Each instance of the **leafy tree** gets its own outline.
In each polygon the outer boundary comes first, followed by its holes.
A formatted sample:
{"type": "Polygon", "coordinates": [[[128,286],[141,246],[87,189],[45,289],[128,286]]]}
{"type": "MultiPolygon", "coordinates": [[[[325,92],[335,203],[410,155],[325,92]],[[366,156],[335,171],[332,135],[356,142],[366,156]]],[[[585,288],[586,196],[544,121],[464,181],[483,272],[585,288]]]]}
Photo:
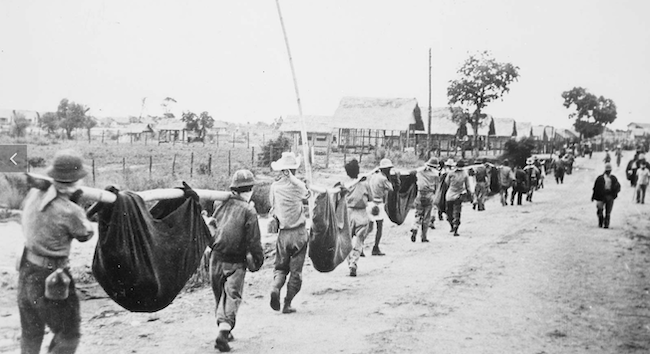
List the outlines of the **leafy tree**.
{"type": "Polygon", "coordinates": [[[186,123],[186,128],[189,130],[194,131],[199,133],[199,139],[204,139],[206,132],[206,130],[214,125],[214,120],[207,111],[202,112],[199,117],[194,113],[190,111],[187,111],[182,113],[182,121],[186,123]]]}
{"type": "Polygon", "coordinates": [[[30,121],[21,113],[15,113],[14,116],[12,128],[11,135],[15,137],[21,137],[25,135],[26,128],[30,125],[30,121]]]}
{"type": "Polygon", "coordinates": [[[568,108],[575,104],[576,112],[569,114],[569,119],[575,119],[574,126],[577,132],[580,133],[580,138],[590,138],[602,133],[606,125],[614,122],[617,117],[617,113],[616,106],[613,100],[606,98],[602,96],[598,97],[581,87],[576,87],[561,94],[564,101],[563,105],[568,108]]]}
{"type": "Polygon", "coordinates": [[[56,131],[59,127],[60,121],[59,117],[57,113],[51,112],[45,112],[41,117],[39,124],[40,127],[46,130],[48,134],[52,134],[56,132],[56,131]]]}
{"type": "Polygon", "coordinates": [[[467,124],[470,117],[469,113],[461,107],[448,107],[452,115],[451,120],[456,123],[459,127],[456,133],[457,137],[460,139],[468,135],[467,132],[467,124]]]}
{"type": "Polygon", "coordinates": [[[276,139],[272,139],[268,140],[264,146],[262,146],[262,152],[258,154],[258,166],[270,166],[270,163],[279,159],[283,152],[291,150],[292,141],[281,133],[276,139]]]}
{"type": "Polygon", "coordinates": [[[478,131],[479,128],[488,115],[482,113],[484,108],[491,102],[500,98],[509,91],[509,85],[519,77],[518,71],[519,67],[515,66],[510,63],[502,63],[498,62],[491,56],[489,52],[485,51],[474,55],[470,55],[457,72],[460,78],[451,81],[447,91],[450,105],[459,104],[467,108],[466,113],[471,108],[473,111],[469,115],[468,120],[474,132],[473,140],[473,145],[476,150],[477,145],[478,131]]]}
{"type": "Polygon", "coordinates": [[[96,118],[91,116],[86,116],[85,119],[83,126],[86,130],[88,139],[90,140],[91,138],[91,129],[96,126],[97,126],[98,122],[96,118]]]}
{"type": "MultiPolygon", "coordinates": [[[[172,113],[171,112],[172,106],[178,102],[173,98],[171,97],[166,97],[166,98],[162,100],[161,106],[163,107],[164,111],[164,116],[167,118],[175,118],[174,114],[172,113]]],[[[143,101],[144,103],[144,98],[143,101]]]]}
{"type": "Polygon", "coordinates": [[[505,148],[505,152],[502,158],[507,158],[510,162],[512,166],[520,166],[522,167],[526,165],[526,159],[531,156],[532,152],[535,147],[535,143],[534,138],[528,137],[518,141],[512,139],[506,142],[504,148],[505,148]]]}
{"type": "Polygon", "coordinates": [[[72,139],[72,131],[77,128],[84,128],[86,121],[86,113],[89,109],[82,105],[74,102],[70,102],[67,98],[63,98],[60,103],[57,110],[57,115],[60,121],[59,126],[65,130],[68,139],[72,139]]]}

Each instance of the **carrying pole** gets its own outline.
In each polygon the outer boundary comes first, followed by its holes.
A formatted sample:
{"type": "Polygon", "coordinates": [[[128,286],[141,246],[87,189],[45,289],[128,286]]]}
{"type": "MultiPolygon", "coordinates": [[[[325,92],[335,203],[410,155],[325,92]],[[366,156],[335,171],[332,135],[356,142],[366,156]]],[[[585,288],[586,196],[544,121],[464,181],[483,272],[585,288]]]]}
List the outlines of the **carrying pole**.
{"type": "MultiPolygon", "coordinates": [[[[312,185],[312,172],[309,160],[309,149],[305,122],[303,114],[297,80],[287,35],[281,11],[279,0],[276,0],[276,3],[279,17],[286,46],[290,66],[293,80],[297,103],[301,124],[301,132],[304,162],[305,162],[305,174],[308,185],[312,185]]],[[[313,195],[308,199],[310,215],[313,215],[314,203],[314,199],[313,195]]]]}

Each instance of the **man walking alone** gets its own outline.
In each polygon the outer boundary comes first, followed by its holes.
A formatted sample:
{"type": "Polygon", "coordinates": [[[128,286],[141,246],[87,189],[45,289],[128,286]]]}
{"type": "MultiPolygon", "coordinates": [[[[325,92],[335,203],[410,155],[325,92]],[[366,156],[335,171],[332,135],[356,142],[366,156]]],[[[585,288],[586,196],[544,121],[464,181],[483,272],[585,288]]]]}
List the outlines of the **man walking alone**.
{"type": "Polygon", "coordinates": [[[594,184],[591,201],[597,201],[598,227],[609,228],[611,212],[613,207],[613,203],[620,191],[620,185],[616,177],[611,174],[612,168],[611,163],[605,163],[605,172],[597,177],[594,184]],[[603,216],[603,210],[605,213],[603,216]]]}

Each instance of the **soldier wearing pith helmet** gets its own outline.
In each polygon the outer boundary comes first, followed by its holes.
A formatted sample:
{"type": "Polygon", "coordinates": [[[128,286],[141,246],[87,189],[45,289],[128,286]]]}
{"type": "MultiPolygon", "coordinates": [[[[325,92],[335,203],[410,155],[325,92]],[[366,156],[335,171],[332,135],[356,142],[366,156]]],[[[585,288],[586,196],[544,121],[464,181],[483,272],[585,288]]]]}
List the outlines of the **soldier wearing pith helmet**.
{"type": "Polygon", "coordinates": [[[216,303],[216,311],[217,323],[219,332],[215,342],[215,348],[223,352],[230,350],[229,341],[232,337],[230,333],[234,328],[236,323],[236,317],[242,298],[245,277],[247,269],[253,272],[257,271],[262,266],[264,259],[257,214],[255,208],[250,203],[256,181],[251,171],[244,169],[236,171],[233,175],[230,186],[233,195],[227,200],[215,206],[213,217],[215,229],[210,260],[210,268],[211,284],[216,303]]]}
{"type": "Polygon", "coordinates": [[[418,193],[415,202],[415,221],[411,229],[411,241],[415,242],[417,238],[418,230],[421,230],[421,242],[429,242],[427,235],[427,231],[429,227],[429,223],[433,224],[433,220],[431,217],[431,213],[433,205],[433,198],[440,184],[440,174],[437,168],[439,165],[439,160],[435,157],[431,157],[424,166],[416,170],[418,193]]]}
{"type": "Polygon", "coordinates": [[[388,193],[393,191],[393,186],[390,181],[390,177],[393,166],[392,162],[389,159],[385,158],[381,160],[376,172],[370,177],[369,184],[372,195],[372,201],[369,203],[370,219],[376,223],[375,243],[371,254],[374,256],[381,256],[386,255],[379,249],[379,244],[381,240],[383,232],[383,222],[386,217],[385,208],[385,203],[388,197],[388,193]]]}
{"type": "Polygon", "coordinates": [[[41,189],[31,188],[23,203],[22,226],[25,239],[25,248],[19,264],[18,303],[21,321],[21,353],[39,354],[46,324],[54,334],[49,347],[49,353],[74,353],[80,341],[80,319],[79,300],[76,294],[74,280],[70,274],[69,259],[72,241],[75,239],[81,242],[89,240],[93,234],[93,230],[84,210],[71,200],[79,188],[80,182],[88,173],[80,155],[72,150],[63,150],[56,153],[52,165],[48,167],[46,174],[52,179],[50,186],[41,189]],[[46,282],[55,286],[46,286],[46,282]]]}

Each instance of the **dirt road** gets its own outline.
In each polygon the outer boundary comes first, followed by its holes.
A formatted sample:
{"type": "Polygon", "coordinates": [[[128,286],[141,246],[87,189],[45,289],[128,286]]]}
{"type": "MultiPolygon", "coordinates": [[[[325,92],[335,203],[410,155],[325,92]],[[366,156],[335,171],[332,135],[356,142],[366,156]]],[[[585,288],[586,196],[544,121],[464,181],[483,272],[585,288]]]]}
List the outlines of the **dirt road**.
{"type": "MultiPolygon", "coordinates": [[[[408,233],[413,215],[401,226],[389,225],[383,248],[387,256],[361,258],[357,278],[350,278],[345,264],[328,274],[318,273],[308,264],[305,269],[303,289],[294,301],[298,313],[285,315],[272,311],[268,304],[268,291],[272,276],[271,259],[259,273],[249,273],[232,345],[235,353],[511,353],[646,353],[650,351],[650,286],[647,276],[649,263],[650,205],[632,204],[632,191],[624,176],[623,168],[613,170],[623,184],[623,191],[615,202],[611,229],[598,229],[594,204],[589,201],[594,179],[602,170],[602,157],[595,153],[592,160],[578,158],[578,168],[559,185],[547,177],[545,189],[535,194],[533,203],[502,207],[497,197],[489,200],[484,212],[473,211],[469,205],[464,206],[460,237],[452,237],[446,222],[437,222],[438,229],[429,233],[430,243],[411,243],[408,233]]],[[[180,295],[169,308],[153,314],[129,313],[106,298],[82,301],[83,335],[79,353],[212,353],[216,329],[213,297],[209,287],[180,295]]],[[[0,296],[0,352],[16,353],[20,331],[15,298],[15,274],[10,269],[10,246],[0,251],[0,266],[3,270],[0,296]]],[[[19,226],[0,224],[0,235],[7,246],[20,240],[19,226]]],[[[74,244],[77,268],[90,264],[92,245],[74,244]]],[[[87,294],[102,294],[92,289],[84,289],[87,294]]]]}

